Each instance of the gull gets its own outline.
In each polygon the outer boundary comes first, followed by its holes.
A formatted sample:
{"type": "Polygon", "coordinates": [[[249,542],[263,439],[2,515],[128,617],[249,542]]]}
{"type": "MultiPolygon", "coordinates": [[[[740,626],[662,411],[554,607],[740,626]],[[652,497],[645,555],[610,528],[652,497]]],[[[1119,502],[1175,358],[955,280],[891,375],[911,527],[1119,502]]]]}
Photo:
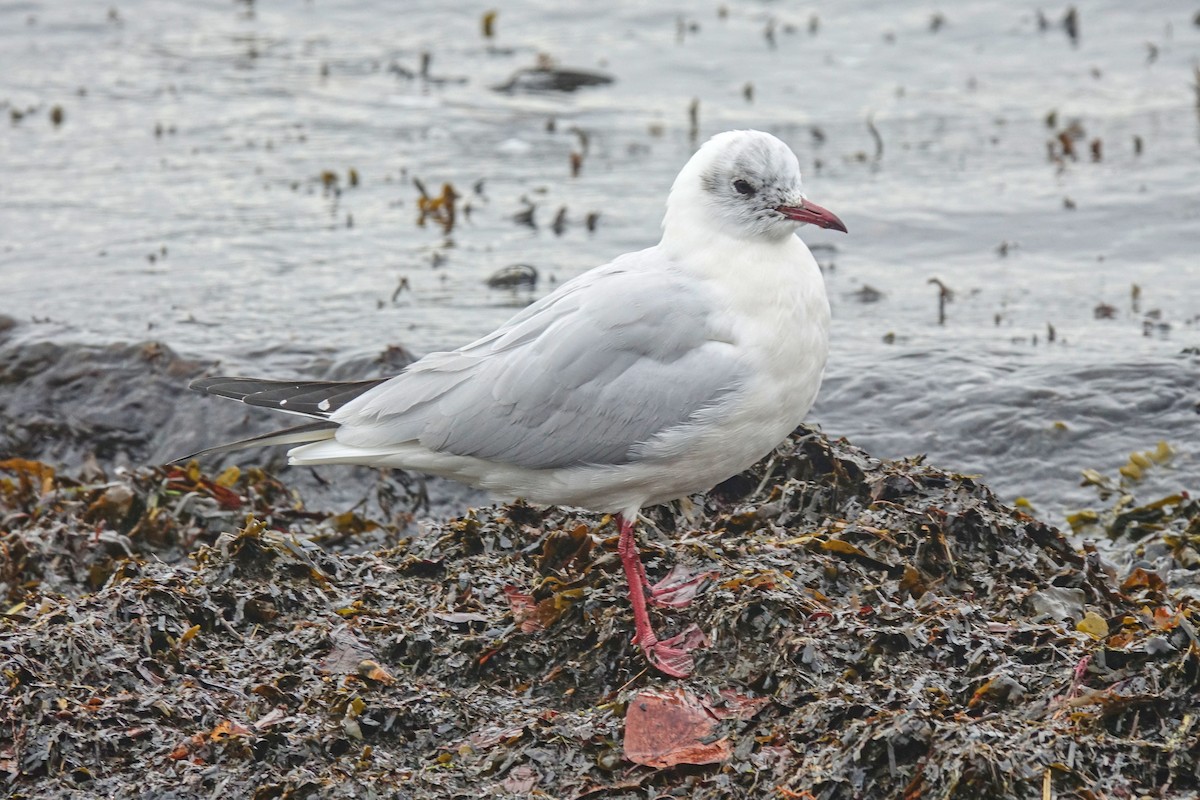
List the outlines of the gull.
{"type": "Polygon", "coordinates": [[[202,451],[198,455],[252,446],[288,444],[291,465],[357,464],[425,472],[535,503],[614,513],[635,626],[634,640],[652,666],[670,677],[685,678],[695,666],[691,652],[701,643],[690,631],[661,641],[651,626],[647,605],[685,606],[691,594],[672,575],[652,586],[640,561],[634,530],[640,509],[706,490],[764,458],[802,421],[817,396],[827,358],[830,310],[820,268],[796,231],[805,224],[846,232],[840,218],[805,198],[797,158],[783,142],[768,133],[745,130],[720,133],[702,145],[681,170],[670,191],[658,245],[618,257],[562,285],[487,335],[454,351],[429,353],[392,378],[357,382],[301,382],[214,376],[194,381],[190,388],[316,419],[298,427],[202,451]]]}

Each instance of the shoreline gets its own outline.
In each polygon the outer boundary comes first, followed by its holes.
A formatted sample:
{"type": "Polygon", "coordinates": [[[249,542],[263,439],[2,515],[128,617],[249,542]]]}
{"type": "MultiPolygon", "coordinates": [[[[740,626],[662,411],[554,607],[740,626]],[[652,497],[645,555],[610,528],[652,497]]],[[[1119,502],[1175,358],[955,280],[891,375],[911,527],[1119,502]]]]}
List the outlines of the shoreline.
{"type": "MultiPolygon", "coordinates": [[[[6,681],[0,772],[15,797],[109,796],[128,785],[198,797],[219,789],[243,796],[344,796],[399,791],[413,798],[461,796],[485,789],[498,796],[634,796],[648,787],[700,797],[859,796],[1025,797],[1049,784],[1058,797],[1134,794],[1166,798],[1197,790],[1200,762],[1190,729],[1200,657],[1200,601],[1150,569],[1117,571],[1046,524],[1002,504],[979,482],[913,461],[881,462],[849,444],[809,433],[790,437],[770,458],[716,488],[686,514],[665,505],[649,513],[662,538],[644,532],[648,569],[655,578],[677,564],[716,573],[689,609],[661,614],[670,630],[696,623],[708,639],[691,680],[674,682],[652,673],[630,640],[632,630],[610,521],[598,515],[517,505],[480,507],[457,519],[407,529],[366,515],[308,512],[288,486],[258,470],[206,474],[191,466],[138,469],[84,484],[29,464],[3,466],[7,612],[0,623],[0,666],[6,681]],[[703,708],[704,736],[645,753],[643,706],[657,708],[669,727],[676,711],[703,708]],[[341,553],[356,536],[380,535],[376,548],[341,553]]],[[[1158,521],[1185,533],[1200,523],[1200,504],[1183,498],[1158,521]]]]}

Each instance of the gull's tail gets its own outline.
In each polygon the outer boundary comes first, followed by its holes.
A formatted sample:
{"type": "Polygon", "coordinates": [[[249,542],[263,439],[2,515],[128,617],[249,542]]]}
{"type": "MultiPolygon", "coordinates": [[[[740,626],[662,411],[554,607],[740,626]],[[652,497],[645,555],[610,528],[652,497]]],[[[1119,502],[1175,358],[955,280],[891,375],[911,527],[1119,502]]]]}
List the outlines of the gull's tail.
{"type": "Polygon", "coordinates": [[[308,382],[266,380],[237,377],[212,377],[195,380],[189,385],[191,389],[240,401],[249,405],[271,408],[317,419],[318,421],[201,450],[176,460],[178,462],[201,456],[247,448],[285,444],[299,444],[325,441],[334,437],[338,424],[327,418],[344,405],[388,379],[347,382],[312,381],[308,382]]]}

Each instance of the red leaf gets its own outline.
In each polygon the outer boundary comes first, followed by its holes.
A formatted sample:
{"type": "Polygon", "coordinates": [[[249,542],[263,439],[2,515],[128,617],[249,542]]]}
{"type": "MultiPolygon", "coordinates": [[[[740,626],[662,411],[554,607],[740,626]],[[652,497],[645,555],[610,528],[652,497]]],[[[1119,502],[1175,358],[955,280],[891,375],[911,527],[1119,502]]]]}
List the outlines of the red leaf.
{"type": "Polygon", "coordinates": [[[727,738],[715,739],[717,721],[696,696],[686,690],[678,688],[669,692],[643,691],[634,697],[627,709],[624,747],[626,759],[636,763],[657,768],[665,768],[680,764],[707,764],[723,761],[730,757],[732,749],[727,738]]]}
{"type": "Polygon", "coordinates": [[[539,602],[535,602],[532,596],[521,592],[514,586],[506,585],[503,590],[510,604],[514,619],[523,633],[532,633],[544,629],[553,623],[561,614],[566,606],[555,597],[551,597],[539,602]]]}
{"type": "Polygon", "coordinates": [[[509,585],[504,585],[503,590],[509,602],[515,621],[520,622],[532,612],[536,605],[532,596],[521,592],[514,586],[509,585]]]}

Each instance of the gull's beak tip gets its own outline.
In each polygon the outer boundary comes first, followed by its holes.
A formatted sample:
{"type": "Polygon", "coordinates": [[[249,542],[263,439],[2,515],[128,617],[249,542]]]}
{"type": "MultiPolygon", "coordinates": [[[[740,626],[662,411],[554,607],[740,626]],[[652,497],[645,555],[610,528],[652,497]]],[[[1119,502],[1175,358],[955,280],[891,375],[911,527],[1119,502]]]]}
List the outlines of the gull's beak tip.
{"type": "Polygon", "coordinates": [[[800,222],[815,225],[822,228],[836,230],[844,233],[848,233],[846,226],[836,215],[824,208],[805,199],[800,206],[779,206],[775,209],[786,218],[800,222]]]}

